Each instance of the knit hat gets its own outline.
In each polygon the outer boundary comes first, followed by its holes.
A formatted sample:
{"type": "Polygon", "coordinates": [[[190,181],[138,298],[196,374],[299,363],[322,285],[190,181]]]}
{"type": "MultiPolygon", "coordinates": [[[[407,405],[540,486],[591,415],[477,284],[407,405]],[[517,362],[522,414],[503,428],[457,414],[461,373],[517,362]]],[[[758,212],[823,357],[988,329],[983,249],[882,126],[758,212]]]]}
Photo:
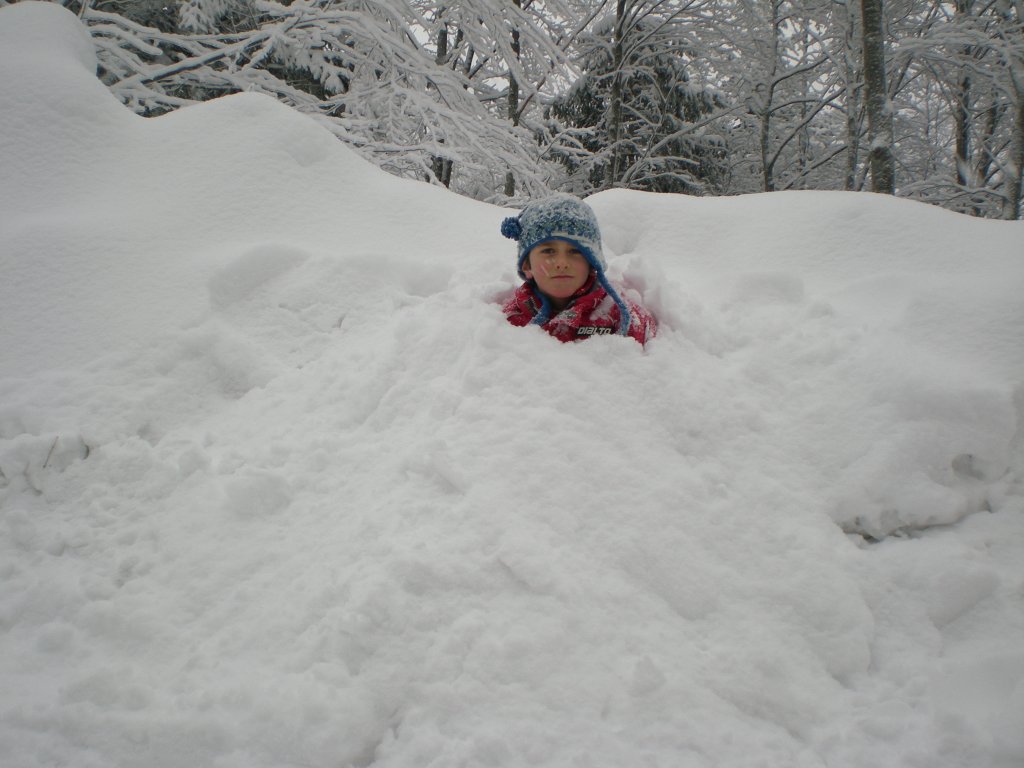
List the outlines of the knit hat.
{"type": "MultiPolygon", "coordinates": [[[[576,246],[585,257],[595,273],[597,280],[620,309],[620,334],[627,335],[631,321],[631,315],[627,305],[607,281],[599,228],[596,216],[590,206],[580,199],[568,194],[557,194],[550,197],[528,204],[517,217],[506,218],[501,224],[501,234],[518,242],[517,270],[520,277],[526,279],[523,264],[532,249],[540,243],[550,240],[563,240],[576,246]]],[[[542,294],[542,307],[531,324],[543,324],[550,319],[550,302],[542,294]]]]}

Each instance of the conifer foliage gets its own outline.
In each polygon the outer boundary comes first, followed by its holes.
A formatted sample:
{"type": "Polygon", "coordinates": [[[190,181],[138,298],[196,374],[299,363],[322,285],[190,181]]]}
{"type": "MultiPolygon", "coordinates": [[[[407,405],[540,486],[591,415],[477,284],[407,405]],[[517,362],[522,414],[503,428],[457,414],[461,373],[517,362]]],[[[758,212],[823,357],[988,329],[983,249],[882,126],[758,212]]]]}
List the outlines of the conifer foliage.
{"type": "Polygon", "coordinates": [[[649,2],[622,2],[618,2],[615,14],[594,25],[579,41],[581,75],[570,90],[554,102],[550,113],[556,120],[551,153],[569,169],[568,187],[584,191],[619,186],[655,191],[691,194],[719,193],[725,190],[725,143],[701,124],[703,119],[725,105],[699,81],[692,83],[688,67],[698,52],[680,26],[686,21],[683,5],[666,15],[649,2]]]}

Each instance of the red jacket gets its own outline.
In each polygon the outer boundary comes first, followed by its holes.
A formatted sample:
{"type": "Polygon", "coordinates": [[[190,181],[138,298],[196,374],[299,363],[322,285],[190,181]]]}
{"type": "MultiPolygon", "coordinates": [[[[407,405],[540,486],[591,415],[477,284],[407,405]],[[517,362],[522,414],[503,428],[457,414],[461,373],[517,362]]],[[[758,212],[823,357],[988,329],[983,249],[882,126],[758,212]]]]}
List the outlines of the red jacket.
{"type": "MultiPolygon", "coordinates": [[[[577,291],[563,310],[541,325],[543,329],[563,342],[582,340],[595,335],[614,334],[618,332],[621,312],[619,307],[592,272],[586,283],[577,291]]],[[[503,311],[512,325],[523,326],[530,324],[542,309],[542,297],[532,280],[521,285],[503,307],[503,311]]],[[[642,344],[655,336],[657,325],[656,320],[647,310],[628,299],[624,299],[629,309],[632,319],[627,334],[642,344]]]]}

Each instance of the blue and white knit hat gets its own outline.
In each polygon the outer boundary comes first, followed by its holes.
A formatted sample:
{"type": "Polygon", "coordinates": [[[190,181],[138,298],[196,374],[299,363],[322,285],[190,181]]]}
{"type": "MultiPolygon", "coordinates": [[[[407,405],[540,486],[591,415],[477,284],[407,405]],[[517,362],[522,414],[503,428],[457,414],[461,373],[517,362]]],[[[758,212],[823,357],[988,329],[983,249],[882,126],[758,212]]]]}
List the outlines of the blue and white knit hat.
{"type": "MultiPolygon", "coordinates": [[[[583,254],[594,271],[597,280],[620,309],[620,318],[619,334],[626,335],[631,324],[631,315],[627,305],[607,281],[599,227],[595,213],[583,200],[567,194],[557,194],[550,197],[528,204],[518,216],[506,218],[501,224],[501,233],[506,237],[518,241],[518,255],[517,266],[519,277],[526,279],[523,264],[532,249],[540,243],[550,240],[563,240],[576,246],[583,254]]],[[[551,308],[547,298],[542,296],[542,308],[531,324],[543,324],[549,320],[551,308]]]]}

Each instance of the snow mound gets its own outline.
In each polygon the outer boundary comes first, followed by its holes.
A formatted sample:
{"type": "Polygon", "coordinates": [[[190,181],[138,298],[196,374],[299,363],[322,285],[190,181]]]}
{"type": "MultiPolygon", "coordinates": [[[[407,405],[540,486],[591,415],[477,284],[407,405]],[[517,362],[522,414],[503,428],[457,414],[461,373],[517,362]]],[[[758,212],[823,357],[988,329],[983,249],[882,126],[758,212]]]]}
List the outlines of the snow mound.
{"type": "Polygon", "coordinates": [[[646,348],[616,336],[563,346],[536,328],[510,328],[497,306],[514,288],[514,253],[497,228],[506,211],[391,177],[360,160],[312,122],[264,97],[243,93],[150,120],[134,117],[96,86],[75,17],[52,4],[26,3],[0,8],[0,43],[4,72],[33,38],[56,41],[26,80],[0,79],[0,202],[0,327],[0,676],[0,761],[5,765],[423,766],[427,765],[1010,766],[1024,757],[1013,723],[1022,703],[1020,552],[1024,551],[1024,375],[1021,225],[974,220],[872,195],[780,194],[711,201],[616,191],[594,197],[615,278],[660,316],[662,333],[646,348]]]}

